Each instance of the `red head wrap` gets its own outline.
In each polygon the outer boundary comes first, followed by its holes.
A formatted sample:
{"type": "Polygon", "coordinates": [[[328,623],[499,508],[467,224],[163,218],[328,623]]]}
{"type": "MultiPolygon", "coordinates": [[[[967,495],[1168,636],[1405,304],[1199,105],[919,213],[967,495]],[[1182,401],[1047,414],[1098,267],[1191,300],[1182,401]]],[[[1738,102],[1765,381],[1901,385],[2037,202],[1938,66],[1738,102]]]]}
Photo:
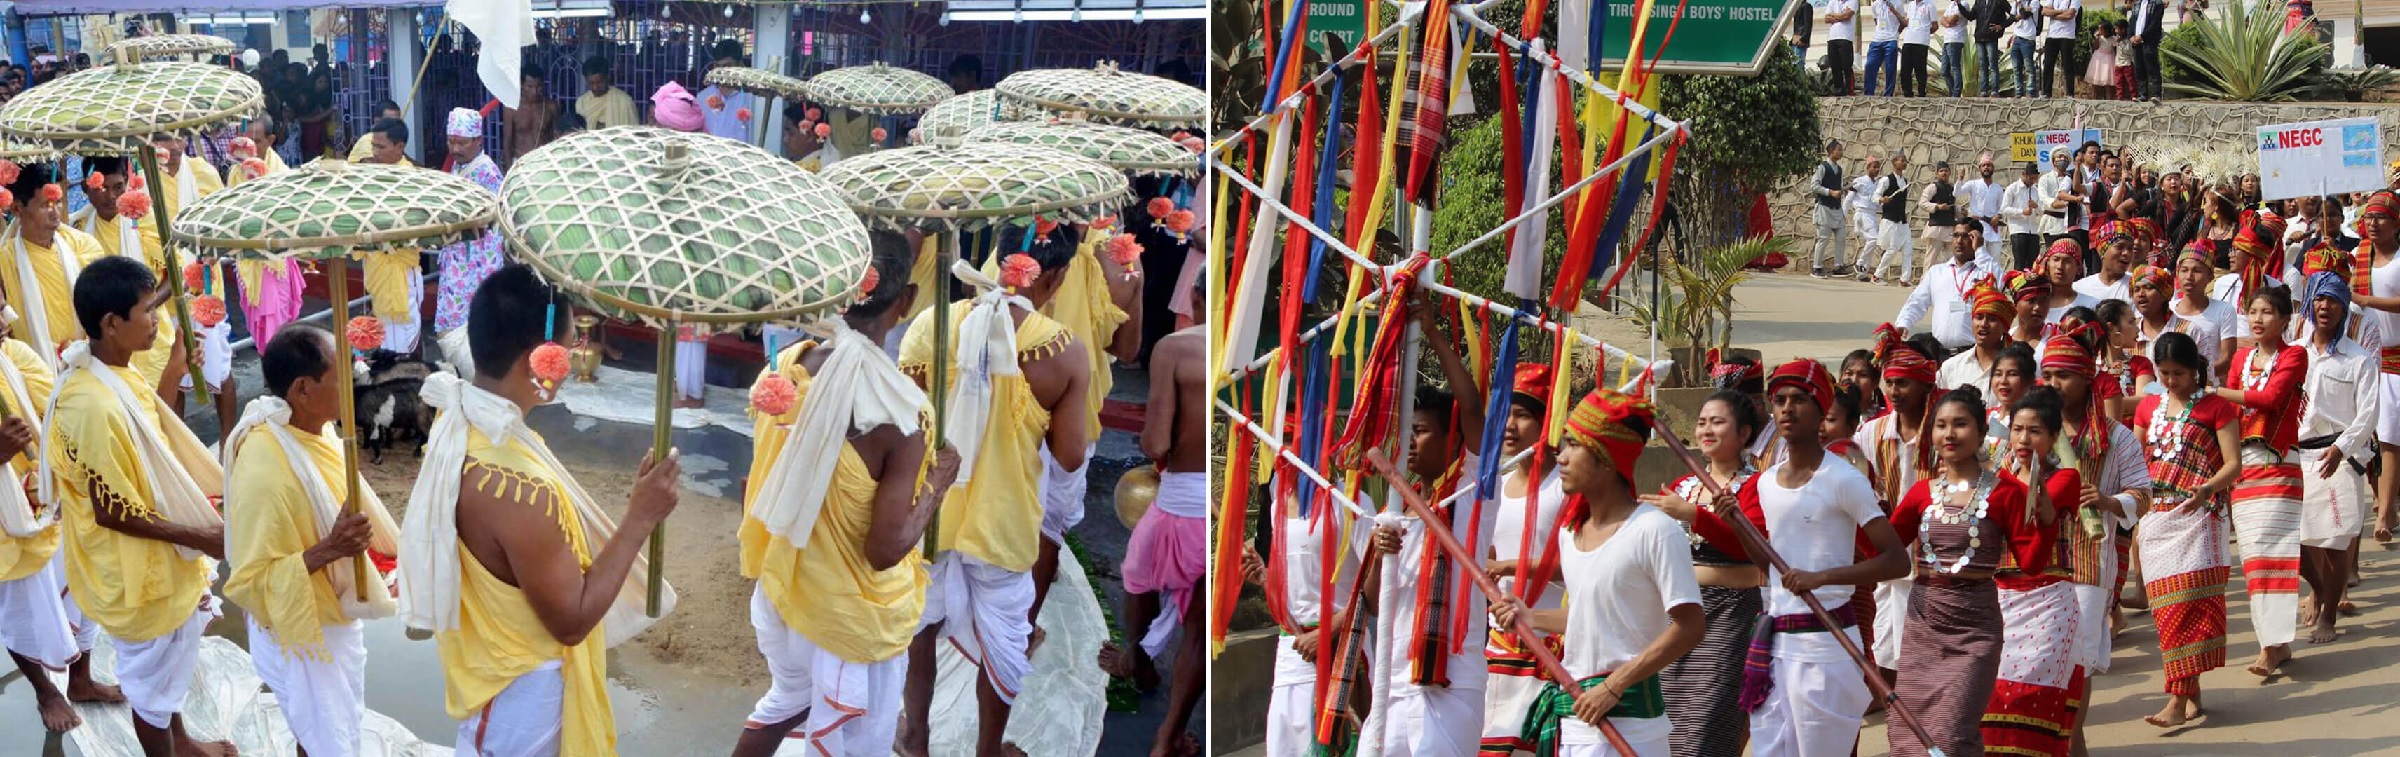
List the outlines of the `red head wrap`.
{"type": "Polygon", "coordinates": [[[1930,385],[1935,384],[1938,366],[1923,354],[1912,347],[1903,345],[1893,350],[1889,360],[1885,362],[1882,377],[1888,381],[1907,379],[1930,385]]]}
{"type": "Polygon", "coordinates": [[[2003,275],[2003,288],[2012,301],[2020,302],[2030,299],[2046,299],[2050,293],[2050,284],[2047,278],[2030,270],[2010,271],[2003,275]]]}
{"type": "Polygon", "coordinates": [[[2059,369],[2089,378],[2097,375],[2096,357],[2081,339],[2096,327],[2089,324],[2078,324],[2070,327],[2062,323],[2062,327],[2045,341],[2041,366],[2044,370],[2059,369]]]}
{"type": "MultiPolygon", "coordinates": [[[[1823,409],[1830,408],[1833,403],[1834,392],[1832,375],[1822,364],[1814,360],[1798,359],[1779,366],[1768,378],[1768,389],[1770,393],[1787,386],[1798,388],[1805,392],[1823,409]]],[[[1900,349],[1896,352],[1914,352],[1907,349],[1900,349]]]]}
{"type": "Polygon", "coordinates": [[[2264,231],[2261,223],[2254,222],[2243,226],[2239,229],[2233,240],[2233,248],[2256,256],[2265,255],[2270,242],[2266,240],[2264,231]]]}
{"type": "Polygon", "coordinates": [[[1978,281],[1969,294],[1972,315],[1995,315],[2005,322],[2015,319],[2016,311],[2014,303],[1987,279],[1978,281]]]}
{"type": "Polygon", "coordinates": [[[1570,414],[1565,429],[1566,439],[1595,453],[1620,474],[1629,486],[1633,482],[1635,468],[1655,419],[1654,407],[1646,400],[1601,387],[1586,395],[1570,414]]]}
{"type": "Polygon", "coordinates": [[[2377,192],[2370,196],[2359,211],[2362,218],[2379,218],[2387,220],[2400,219],[2400,197],[2396,197],[2392,192],[2387,190],[2377,192]]]}
{"type": "Polygon", "coordinates": [[[2172,294],[2174,276],[2170,270],[2153,265],[2140,265],[2131,270],[2132,283],[2135,287],[2144,284],[2151,285],[2166,294],[2172,294]]]}
{"type": "Polygon", "coordinates": [[[1512,401],[1530,402],[1537,408],[1536,412],[1540,413],[1548,408],[1552,385],[1549,365],[1537,363],[1520,364],[1516,371],[1512,388],[1512,401]]]}
{"type": "Polygon", "coordinates": [[[2080,259],[2082,248],[2072,237],[2062,237],[2051,244],[2046,250],[2042,258],[2045,265],[2052,260],[2062,258],[2080,259]]]}
{"type": "Polygon", "coordinates": [[[2303,277],[2311,276],[2319,272],[2330,272],[2346,282],[2350,279],[2352,269],[2349,256],[2338,249],[2325,244],[2320,240],[2303,254],[2299,264],[2300,271],[2303,277]]]}

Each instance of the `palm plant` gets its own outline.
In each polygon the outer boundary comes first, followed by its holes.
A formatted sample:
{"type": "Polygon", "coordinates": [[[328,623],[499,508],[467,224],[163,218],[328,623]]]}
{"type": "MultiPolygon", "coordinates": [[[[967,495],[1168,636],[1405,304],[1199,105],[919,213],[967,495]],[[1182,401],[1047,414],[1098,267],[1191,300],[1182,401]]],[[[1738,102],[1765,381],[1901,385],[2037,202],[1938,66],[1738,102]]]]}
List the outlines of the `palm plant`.
{"type": "Polygon", "coordinates": [[[1655,306],[1646,296],[1623,297],[1627,313],[1637,325],[1660,334],[1671,348],[1680,348],[1695,356],[1712,347],[1721,348],[1731,345],[1736,289],[1753,275],[1745,266],[1765,255],[1790,252],[1791,238],[1762,235],[1699,251],[1691,264],[1662,258],[1661,282],[1655,306]]]}
{"type": "Polygon", "coordinates": [[[2203,100],[2272,102],[2296,100],[2313,87],[2313,74],[2327,63],[2331,51],[2312,34],[2287,33],[2284,29],[2285,8],[2281,0],[2256,0],[2245,2],[2229,3],[2219,15],[2194,20],[2188,44],[2165,47],[2161,52],[2185,74],[2166,83],[2168,91],[2203,100]]]}
{"type": "Polygon", "coordinates": [[[2351,102],[2361,102],[2378,90],[2400,83],[2400,71],[2387,66],[2376,65],[2364,68],[2346,69],[2330,69],[2321,73],[2315,84],[2314,93],[2321,98],[2351,102]]]}

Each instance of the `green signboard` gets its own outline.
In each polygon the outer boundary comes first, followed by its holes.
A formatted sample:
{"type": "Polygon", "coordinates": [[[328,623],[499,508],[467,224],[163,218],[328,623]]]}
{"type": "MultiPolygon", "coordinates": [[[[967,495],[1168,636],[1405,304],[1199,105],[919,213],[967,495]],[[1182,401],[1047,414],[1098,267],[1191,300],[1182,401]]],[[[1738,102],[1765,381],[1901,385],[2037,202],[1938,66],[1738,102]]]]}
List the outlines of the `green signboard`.
{"type": "MultiPolygon", "coordinates": [[[[1754,75],[1762,69],[1772,44],[1783,44],[1792,9],[1804,0],[1690,0],[1681,4],[1682,18],[1675,20],[1679,4],[1674,0],[1651,0],[1651,18],[1644,40],[1644,58],[1656,56],[1658,72],[1733,75],[1754,75]],[[1663,56],[1656,47],[1660,39],[1668,39],[1663,56]],[[1675,26],[1671,40],[1666,36],[1670,24],[1675,26]]],[[[1637,3],[1630,0],[1607,0],[1608,15],[1603,37],[1604,71],[1620,71],[1635,27],[1637,3]]]]}
{"type": "Polygon", "coordinates": [[[1364,34],[1366,0],[1307,0],[1307,44],[1335,57],[1347,54],[1361,42],[1364,34]],[[1339,39],[1340,49],[1325,50],[1325,40],[1329,34],[1339,39]]]}

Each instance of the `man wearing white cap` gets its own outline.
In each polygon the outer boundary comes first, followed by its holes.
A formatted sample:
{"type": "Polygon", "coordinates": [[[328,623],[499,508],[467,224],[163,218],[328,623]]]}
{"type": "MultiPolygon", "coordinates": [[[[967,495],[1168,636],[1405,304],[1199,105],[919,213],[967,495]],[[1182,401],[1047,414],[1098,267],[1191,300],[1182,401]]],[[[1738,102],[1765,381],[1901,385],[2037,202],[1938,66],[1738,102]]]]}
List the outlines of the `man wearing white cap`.
{"type": "MultiPolygon", "coordinates": [[[[463,327],[474,292],[503,262],[497,230],[488,230],[479,237],[442,248],[437,255],[439,275],[435,329],[437,337],[463,327]]],[[[455,107],[448,115],[446,128],[452,173],[495,193],[499,191],[503,176],[501,170],[483,148],[484,117],[476,110],[455,107]]]]}

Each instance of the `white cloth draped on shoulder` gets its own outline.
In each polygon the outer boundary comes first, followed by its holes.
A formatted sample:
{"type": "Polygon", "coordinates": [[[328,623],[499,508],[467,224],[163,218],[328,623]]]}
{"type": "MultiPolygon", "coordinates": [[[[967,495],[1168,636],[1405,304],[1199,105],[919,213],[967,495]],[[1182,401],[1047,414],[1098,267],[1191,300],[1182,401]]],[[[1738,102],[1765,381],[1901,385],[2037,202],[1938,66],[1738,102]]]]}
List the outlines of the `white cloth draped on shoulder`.
{"type": "MultiPolygon", "coordinates": [[[[92,358],[87,341],[70,344],[61,358],[65,368],[56,382],[61,391],[75,372],[89,371],[111,392],[131,419],[132,443],[145,476],[152,504],[162,518],[176,525],[206,529],[222,527],[222,517],[209,498],[223,492],[222,471],[191,431],[181,423],[161,425],[115,371],[92,358]]],[[[46,502],[58,502],[59,492],[51,456],[44,455],[40,466],[38,498],[46,502]]],[[[185,559],[199,559],[203,553],[179,545],[176,552],[185,559]]],[[[53,392],[43,417],[55,417],[58,393],[53,392]]]]}
{"type": "MultiPolygon", "coordinates": [[[[32,339],[30,343],[48,366],[55,372],[63,372],[65,360],[54,350],[58,342],[59,329],[47,321],[48,309],[33,269],[32,259],[27,251],[20,229],[12,222],[3,234],[13,243],[16,266],[28,312],[21,314],[32,339]]],[[[82,268],[68,243],[54,237],[52,243],[66,280],[67,289],[71,292],[82,268]]]]}
{"type": "MultiPolygon", "coordinates": [[[[23,485],[23,474],[12,466],[5,470],[5,480],[0,480],[0,528],[9,538],[26,538],[50,528],[57,520],[59,509],[39,507],[27,497],[23,485]]],[[[34,408],[30,391],[23,375],[11,361],[0,358],[0,376],[9,394],[10,406],[18,408],[34,408]]],[[[33,424],[35,439],[44,438],[45,430],[40,421],[27,415],[27,420],[33,424]]],[[[0,315],[0,321],[13,321],[13,311],[0,315]]]]}
{"type": "MultiPolygon", "coordinates": [[[[342,514],[345,502],[334,494],[309,455],[287,429],[293,411],[285,400],[268,394],[250,402],[220,451],[220,467],[232,471],[235,455],[251,432],[265,429],[277,443],[313,506],[316,536],[323,538],[342,514]]],[[[321,571],[341,601],[345,616],[358,620],[392,617],[398,610],[389,588],[389,578],[370,565],[377,590],[361,592],[355,585],[355,571],[347,568],[321,571]]],[[[370,521],[370,549],[386,554],[398,553],[397,527],[376,492],[361,479],[357,487],[359,509],[370,521]]],[[[329,423],[321,432],[334,439],[335,426],[329,423]]],[[[227,552],[235,552],[229,530],[227,552]]]]}
{"type": "Polygon", "coordinates": [[[958,329],[955,363],[958,367],[947,408],[945,441],[956,449],[960,462],[955,484],[962,487],[971,480],[980,444],[989,423],[996,377],[1020,375],[1021,370],[1016,357],[1016,323],[1011,307],[1034,310],[1029,300],[1009,293],[1006,289],[963,260],[954,262],[951,273],[980,292],[958,329]]]}
{"type": "Polygon", "coordinates": [[[802,404],[790,439],[781,448],[751,504],[752,513],[770,533],[801,549],[807,547],[849,434],[890,424],[904,434],[915,434],[926,395],[883,354],[879,346],[836,320],[811,325],[810,332],[829,337],[830,354],[813,373],[810,391],[802,404]]]}
{"type": "MultiPolygon", "coordinates": [[[[471,427],[498,445],[517,440],[535,453],[543,465],[558,474],[563,491],[579,515],[595,552],[613,536],[617,525],[526,425],[521,410],[514,402],[448,374],[436,373],[427,378],[422,394],[424,401],[440,413],[428,436],[420,475],[411,493],[400,536],[400,613],[411,628],[442,632],[458,628],[462,573],[456,515],[471,427]]],[[[639,556],[603,621],[606,646],[614,647],[657,622],[645,612],[649,565],[646,556],[639,556]]],[[[660,618],[673,611],[678,599],[672,585],[663,585],[660,618]]]]}

